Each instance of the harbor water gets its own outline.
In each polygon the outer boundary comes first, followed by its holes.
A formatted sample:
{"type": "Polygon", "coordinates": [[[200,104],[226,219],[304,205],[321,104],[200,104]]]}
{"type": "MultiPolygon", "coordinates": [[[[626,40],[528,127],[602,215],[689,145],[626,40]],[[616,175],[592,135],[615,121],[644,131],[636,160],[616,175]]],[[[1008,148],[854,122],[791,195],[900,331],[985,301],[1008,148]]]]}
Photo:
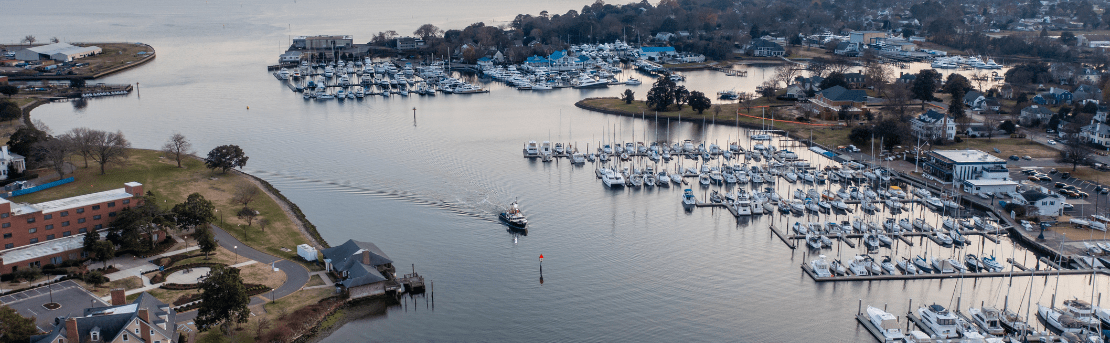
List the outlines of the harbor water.
{"type": "MultiPolygon", "coordinates": [[[[803,248],[791,250],[769,231],[770,224],[785,232],[793,221],[826,221],[774,214],[737,219],[726,210],[706,208],[685,212],[680,203],[682,187],[608,190],[594,176],[594,166],[575,167],[563,160],[548,163],[521,158],[521,146],[529,140],[571,143],[592,151],[600,140],[725,142],[745,133],[733,127],[691,122],[644,120],[587,112],[572,105],[583,97],[616,96],[627,87],[588,90],[520,91],[495,83],[483,83],[489,94],[393,97],[321,102],[304,100],[264,70],[286,46],[289,35],[352,34],[359,43],[379,31],[394,29],[404,34],[429,21],[447,30],[481,21],[491,25],[511,20],[516,13],[565,12],[588,4],[562,0],[433,4],[429,1],[376,3],[299,1],[277,5],[260,1],[158,4],[131,2],[112,7],[73,1],[46,13],[14,4],[21,15],[0,24],[0,41],[19,41],[26,33],[76,42],[137,41],[153,45],[159,56],[148,64],[95,82],[139,84],[131,96],[92,98],[85,107],[61,102],[37,107],[31,115],[58,133],[77,127],[123,131],[136,147],[157,149],[175,131],[190,138],[200,155],[221,144],[238,144],[251,158],[245,170],[270,182],[300,207],[330,244],[352,239],[375,242],[404,270],[410,263],[435,286],[435,307],[407,303],[349,322],[323,341],[717,341],[867,341],[872,336],[853,319],[859,300],[903,316],[910,298],[914,304],[986,304],[1000,307],[1008,289],[1012,307],[1029,300],[1030,278],[1007,278],[815,283],[798,266],[815,257],[803,248]],[[516,199],[531,221],[526,237],[509,233],[495,215],[516,199]],[[542,284],[538,255],[544,254],[542,284]],[[357,14],[336,16],[336,10],[357,14]]],[[[687,71],[687,88],[711,94],[728,89],[751,92],[775,66],[751,66],[747,77],[732,77],[716,71],[687,71]]],[[[1034,262],[1025,250],[972,237],[967,252],[1034,262]]],[[[957,256],[962,252],[916,241],[913,248],[899,243],[872,255],[911,256],[918,255],[957,256]]],[[[1057,299],[1091,298],[1089,277],[1062,277],[1057,299]]],[[[1032,303],[1048,303],[1055,288],[1055,277],[1032,278],[1032,303]]],[[[845,259],[863,250],[836,246],[821,253],[845,259]]],[[[817,166],[834,164],[802,148],[792,149],[817,166]]],[[[923,216],[939,228],[938,214],[919,210],[896,217],[923,216]]],[[[632,88],[641,99],[650,87],[651,78],[632,88]]],[[[1094,294],[1110,291],[1105,277],[1100,277],[1094,294]]],[[[779,195],[788,196],[791,185],[779,179],[779,195]]],[[[892,216],[884,211],[875,221],[892,216]]],[[[832,220],[851,220],[850,214],[832,220]]]]}

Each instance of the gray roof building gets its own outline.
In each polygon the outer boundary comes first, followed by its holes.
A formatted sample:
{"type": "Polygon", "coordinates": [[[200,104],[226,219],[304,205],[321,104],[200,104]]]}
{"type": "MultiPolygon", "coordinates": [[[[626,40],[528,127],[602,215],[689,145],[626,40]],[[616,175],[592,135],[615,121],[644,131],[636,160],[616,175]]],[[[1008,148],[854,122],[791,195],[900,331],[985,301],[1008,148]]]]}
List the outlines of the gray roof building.
{"type": "Polygon", "coordinates": [[[335,271],[345,278],[341,283],[348,288],[389,280],[388,272],[393,270],[392,261],[374,243],[349,240],[345,244],[323,250],[322,252],[330,269],[335,271]]]}
{"type": "Polygon", "coordinates": [[[860,102],[865,102],[867,98],[866,92],[862,90],[850,90],[841,86],[835,86],[821,91],[820,94],[827,100],[837,102],[843,101],[860,102]]]}
{"type": "Polygon", "coordinates": [[[58,342],[62,341],[71,343],[90,342],[134,341],[139,342],[176,342],[178,337],[175,330],[176,314],[172,307],[162,302],[145,292],[141,293],[137,299],[129,304],[123,304],[123,292],[121,288],[118,296],[113,293],[113,306],[86,308],[83,317],[56,318],[54,326],[48,333],[31,337],[30,342],[35,343],[58,342]]]}

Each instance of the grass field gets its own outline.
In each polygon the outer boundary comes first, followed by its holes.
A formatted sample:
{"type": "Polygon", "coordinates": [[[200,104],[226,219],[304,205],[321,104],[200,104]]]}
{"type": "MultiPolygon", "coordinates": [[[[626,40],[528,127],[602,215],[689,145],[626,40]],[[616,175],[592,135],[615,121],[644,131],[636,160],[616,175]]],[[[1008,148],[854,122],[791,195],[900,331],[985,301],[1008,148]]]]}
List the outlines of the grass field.
{"type": "MultiPolygon", "coordinates": [[[[247,182],[246,177],[234,173],[222,174],[206,169],[200,160],[190,158],[183,161],[183,168],[178,168],[172,160],[163,158],[159,151],[132,149],[124,165],[109,165],[105,175],[100,175],[98,166],[92,161],[86,169],[80,157],[70,160],[79,167],[70,175],[75,178],[75,182],[39,192],[12,198],[16,202],[35,203],[124,187],[122,183],[134,181],[144,184],[144,190],[153,192],[163,208],[171,209],[174,204],[183,202],[189,194],[197,191],[216,206],[217,225],[223,228],[243,242],[259,250],[296,261],[295,246],[307,242],[294,225],[292,219],[283,212],[274,199],[260,193],[249,206],[260,213],[253,226],[247,226],[245,220],[241,220],[234,215],[242,206],[231,201],[235,186],[247,182]],[[258,218],[268,218],[272,223],[262,233],[257,224],[258,218]],[[282,251],[282,246],[292,251],[282,251]]],[[[40,175],[48,175],[53,172],[39,169],[40,175]]]]}

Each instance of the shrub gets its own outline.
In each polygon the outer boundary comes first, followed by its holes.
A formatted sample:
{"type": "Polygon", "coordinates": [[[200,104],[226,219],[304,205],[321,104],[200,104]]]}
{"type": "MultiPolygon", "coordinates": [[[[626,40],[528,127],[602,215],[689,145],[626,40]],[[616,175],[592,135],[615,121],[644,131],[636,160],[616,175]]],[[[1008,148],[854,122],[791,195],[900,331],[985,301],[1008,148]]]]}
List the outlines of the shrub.
{"type": "Polygon", "coordinates": [[[102,272],[96,271],[92,271],[84,275],[83,280],[87,283],[95,285],[99,285],[108,282],[108,278],[104,276],[102,272]]]}

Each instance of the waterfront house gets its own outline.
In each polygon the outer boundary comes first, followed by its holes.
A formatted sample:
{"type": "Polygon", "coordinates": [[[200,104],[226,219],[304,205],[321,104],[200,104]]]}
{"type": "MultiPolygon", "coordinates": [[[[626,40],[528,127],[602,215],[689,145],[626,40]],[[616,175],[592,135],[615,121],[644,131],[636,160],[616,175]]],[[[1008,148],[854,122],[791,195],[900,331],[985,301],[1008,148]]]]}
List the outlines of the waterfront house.
{"type": "Polygon", "coordinates": [[[122,342],[165,343],[177,343],[179,336],[176,331],[176,310],[145,292],[140,293],[136,299],[130,303],[126,303],[124,289],[112,289],[111,294],[112,306],[85,308],[83,316],[57,317],[53,326],[46,334],[31,336],[30,342],[37,343],[122,342]]]}
{"type": "Polygon", "coordinates": [[[784,56],[786,52],[784,48],[777,43],[760,38],[753,40],[750,44],[750,49],[752,53],[752,56],[763,57],[771,57],[784,56]]]}
{"type": "Polygon", "coordinates": [[[860,108],[864,107],[867,99],[866,91],[860,90],[850,90],[840,86],[835,86],[818,92],[813,100],[831,106],[839,107],[845,105],[860,108]]]}
{"type": "Polygon", "coordinates": [[[551,66],[550,61],[543,57],[536,55],[527,58],[525,62],[524,61],[524,66],[531,68],[535,68],[544,67],[546,68],[551,66]]]}
{"type": "Polygon", "coordinates": [[[401,285],[396,280],[395,272],[391,259],[373,243],[348,240],[344,244],[323,250],[325,265],[327,270],[338,275],[344,288],[347,289],[352,299],[373,296],[400,289],[401,285]]]}
{"type": "Polygon", "coordinates": [[[855,57],[861,54],[863,49],[862,44],[846,42],[841,41],[834,49],[834,54],[841,55],[851,57],[855,57]]]}
{"type": "Polygon", "coordinates": [[[956,130],[955,121],[946,114],[930,109],[911,121],[911,129],[915,137],[925,141],[929,141],[941,139],[946,140],[951,140],[955,138],[956,130]]]}
{"type": "Polygon", "coordinates": [[[400,37],[395,39],[396,48],[399,50],[410,50],[422,48],[426,45],[422,38],[408,37],[400,37]]]}
{"type": "Polygon", "coordinates": [[[797,84],[792,84],[786,88],[785,95],[784,93],[783,98],[793,100],[803,100],[807,99],[806,92],[802,87],[797,84]]]}
{"type": "Polygon", "coordinates": [[[916,80],[917,76],[916,74],[908,73],[904,73],[898,78],[897,82],[904,84],[911,84],[916,80]]]}
{"type": "MultiPolygon", "coordinates": [[[[0,252],[0,273],[10,273],[23,268],[40,268],[46,264],[59,264],[66,260],[82,258],[83,240],[85,235],[90,228],[101,230],[102,237],[107,232],[103,229],[122,210],[138,205],[143,195],[143,185],[136,182],[128,182],[121,188],[33,204],[19,203],[0,198],[0,244],[4,245],[0,252]]],[[[156,231],[151,233],[153,241],[157,242],[166,237],[164,231],[156,231]]]]}
{"type": "Polygon", "coordinates": [[[1035,213],[1027,213],[1027,215],[1054,216],[1059,216],[1063,214],[1063,205],[1066,201],[1064,197],[1043,187],[1034,187],[1034,188],[1018,193],[1018,196],[1013,199],[1015,203],[1026,205],[1030,206],[1036,210],[1035,213]]]}
{"type": "Polygon", "coordinates": [[[849,88],[857,89],[865,87],[866,85],[865,81],[866,79],[864,75],[860,73],[847,73],[843,75],[845,80],[848,84],[849,88]]]}
{"type": "Polygon", "coordinates": [[[353,47],[353,37],[349,35],[319,35],[317,36],[300,36],[293,39],[292,45],[294,49],[313,50],[342,49],[353,47]]]}
{"type": "Polygon", "coordinates": [[[302,51],[295,50],[291,50],[284,53],[279,56],[279,64],[294,63],[300,63],[303,54],[302,51]]]}
{"type": "Polygon", "coordinates": [[[976,101],[983,97],[983,94],[977,91],[973,90],[969,91],[964,95],[963,100],[964,105],[968,107],[974,107],[976,101]]]}

